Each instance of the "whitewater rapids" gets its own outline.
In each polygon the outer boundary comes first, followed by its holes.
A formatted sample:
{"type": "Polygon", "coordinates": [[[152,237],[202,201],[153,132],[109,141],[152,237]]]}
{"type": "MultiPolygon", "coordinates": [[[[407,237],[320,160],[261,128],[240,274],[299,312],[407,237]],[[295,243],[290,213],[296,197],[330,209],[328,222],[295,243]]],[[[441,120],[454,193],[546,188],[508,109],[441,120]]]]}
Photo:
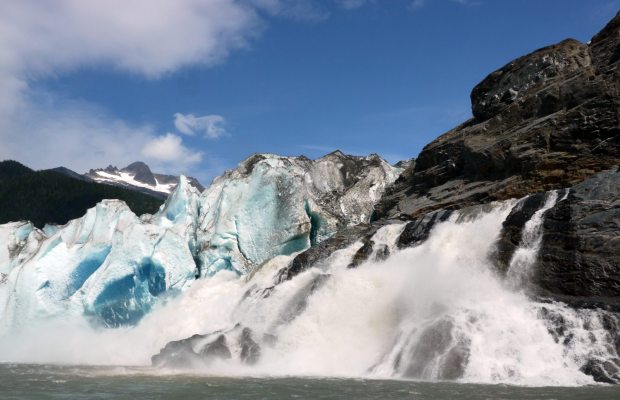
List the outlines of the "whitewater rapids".
{"type": "MultiPolygon", "coordinates": [[[[498,277],[489,259],[503,223],[516,201],[495,204],[487,210],[474,213],[455,213],[446,221],[437,224],[426,241],[416,247],[398,250],[395,243],[404,227],[403,222],[384,226],[373,236],[373,242],[387,245],[391,255],[381,262],[373,258],[354,269],[347,268],[353,255],[362,246],[361,242],[334,253],[324,262],[274,287],[274,278],[295,256],[279,256],[266,263],[250,275],[238,277],[234,272],[223,270],[211,278],[197,280],[179,296],[162,299],[136,326],[113,329],[92,328],[86,320],[70,317],[42,321],[7,332],[0,342],[0,361],[20,362],[114,365],[150,365],[152,356],[171,341],[211,332],[229,330],[239,325],[251,327],[256,336],[276,340],[261,342],[261,358],[254,366],[243,365],[237,361],[220,361],[196,367],[196,372],[217,375],[282,376],[286,375],[397,378],[408,376],[431,380],[451,379],[455,368],[460,369],[457,380],[465,382],[498,383],[539,386],[550,385],[573,386],[593,383],[592,378],[579,370],[584,358],[596,353],[606,357],[604,346],[592,344],[591,335],[603,335],[603,330],[596,330],[596,311],[576,311],[560,303],[537,303],[528,298],[520,284],[530,261],[540,245],[540,213],[536,214],[527,228],[531,233],[511,264],[519,271],[509,271],[507,280],[498,277]],[[543,312],[561,314],[575,339],[568,346],[553,338],[543,312]],[[589,331],[583,327],[586,318],[590,326],[589,331]]],[[[544,207],[549,208],[557,201],[558,195],[552,191],[544,207]]],[[[241,351],[232,346],[232,354],[241,351]]]]}

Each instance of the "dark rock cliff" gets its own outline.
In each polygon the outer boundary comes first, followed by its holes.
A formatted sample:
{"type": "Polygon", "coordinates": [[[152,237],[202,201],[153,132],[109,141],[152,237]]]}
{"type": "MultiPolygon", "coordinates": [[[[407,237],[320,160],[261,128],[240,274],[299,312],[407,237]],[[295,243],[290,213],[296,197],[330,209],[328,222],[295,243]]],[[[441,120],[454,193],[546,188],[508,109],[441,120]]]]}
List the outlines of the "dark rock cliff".
{"type": "Polygon", "coordinates": [[[528,194],[571,186],[598,172],[620,164],[620,103],[618,61],[620,57],[620,13],[587,44],[571,39],[538,50],[511,62],[488,76],[474,88],[471,94],[473,118],[441,136],[425,147],[416,160],[387,192],[375,211],[375,218],[411,218],[439,208],[454,209],[470,205],[524,196],[528,194]]]}
{"type": "MultiPolygon", "coordinates": [[[[620,310],[620,220],[620,169],[616,167],[610,170],[602,172],[563,192],[560,200],[543,215],[541,249],[534,264],[530,283],[534,292],[540,295],[567,302],[580,307],[602,307],[620,310]]],[[[510,261],[521,240],[524,225],[544,202],[545,194],[531,195],[514,208],[504,223],[495,255],[499,270],[504,273],[509,269],[510,261]]]]}

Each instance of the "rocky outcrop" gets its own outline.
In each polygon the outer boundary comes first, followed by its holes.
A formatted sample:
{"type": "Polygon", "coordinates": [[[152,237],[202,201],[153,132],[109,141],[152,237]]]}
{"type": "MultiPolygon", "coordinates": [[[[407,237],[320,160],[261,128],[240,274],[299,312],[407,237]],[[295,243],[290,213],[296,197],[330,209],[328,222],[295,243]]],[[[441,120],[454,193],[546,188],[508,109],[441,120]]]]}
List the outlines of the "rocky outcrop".
{"type": "MultiPolygon", "coordinates": [[[[287,267],[281,270],[277,278],[278,283],[291,279],[295,276],[327,259],[334,252],[350,246],[359,240],[367,240],[384,224],[380,223],[372,224],[360,224],[342,230],[330,238],[298,254],[287,267]]],[[[354,267],[366,259],[359,255],[357,255],[356,264],[350,267],[354,267]]],[[[366,253],[366,257],[370,255],[372,248],[366,253]]]]}
{"type": "Polygon", "coordinates": [[[129,165],[121,170],[123,172],[131,173],[136,181],[144,183],[153,186],[157,185],[155,178],[149,167],[143,162],[137,161],[129,165]]]}
{"type": "Polygon", "coordinates": [[[539,262],[534,279],[541,288],[552,294],[575,297],[602,298],[620,304],[620,171],[617,167],[612,170],[601,173],[573,187],[565,200],[560,202],[544,215],[542,250],[539,255],[539,262]]]}
{"type": "MultiPolygon", "coordinates": [[[[535,292],[582,307],[600,307],[620,309],[620,229],[620,168],[616,167],[610,170],[602,172],[569,189],[565,196],[552,207],[544,213],[542,225],[542,237],[541,248],[532,267],[531,284],[535,292]]],[[[545,192],[527,197],[515,206],[504,223],[503,227],[494,257],[501,272],[507,272],[512,257],[520,243],[524,226],[545,201],[545,192]]]]}
{"type": "Polygon", "coordinates": [[[189,368],[203,366],[207,366],[214,361],[234,359],[248,365],[255,364],[259,359],[261,354],[260,345],[254,340],[253,331],[249,328],[238,325],[226,331],[219,331],[203,335],[195,335],[186,339],[170,342],[155,355],[151,359],[152,365],[159,367],[174,368],[189,368]]]}
{"type": "Polygon", "coordinates": [[[620,164],[620,105],[618,61],[620,57],[620,13],[588,44],[569,39],[514,60],[485,78],[471,93],[473,118],[441,136],[424,148],[414,164],[405,170],[376,207],[375,218],[411,218],[439,208],[454,209],[470,205],[524,196],[528,194],[571,186],[598,172],[620,164]]]}
{"type": "MultiPolygon", "coordinates": [[[[620,384],[620,314],[601,310],[576,310],[575,312],[581,317],[578,319],[580,326],[577,328],[589,331],[587,340],[592,347],[603,346],[608,353],[608,357],[602,357],[596,353],[586,357],[580,361],[582,372],[593,377],[594,381],[613,384],[620,384]]],[[[575,332],[575,321],[570,321],[562,314],[550,307],[545,306],[540,309],[540,317],[545,320],[549,331],[557,343],[561,343],[568,348],[583,345],[575,332]]]]}
{"type": "Polygon", "coordinates": [[[519,246],[522,240],[522,235],[525,225],[539,209],[541,209],[545,202],[546,192],[531,195],[523,199],[515,205],[506,219],[503,223],[502,231],[491,256],[499,272],[503,275],[507,273],[510,266],[510,262],[515,252],[519,246]]]}
{"type": "Polygon", "coordinates": [[[450,217],[451,213],[449,210],[438,210],[419,217],[407,223],[397,242],[397,246],[400,248],[412,247],[426,240],[429,236],[432,229],[437,223],[445,221],[450,217]]]}

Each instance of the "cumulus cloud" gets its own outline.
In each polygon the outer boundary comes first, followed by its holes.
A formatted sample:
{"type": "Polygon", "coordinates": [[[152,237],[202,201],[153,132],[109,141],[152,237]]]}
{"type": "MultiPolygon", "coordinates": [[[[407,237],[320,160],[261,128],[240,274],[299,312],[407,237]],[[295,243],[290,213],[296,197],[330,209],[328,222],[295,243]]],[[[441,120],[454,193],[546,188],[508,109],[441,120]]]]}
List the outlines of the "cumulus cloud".
{"type": "MultiPolygon", "coordinates": [[[[179,135],[164,135],[147,125],[135,125],[117,118],[92,104],[77,101],[69,102],[52,94],[33,89],[33,82],[87,67],[104,67],[154,80],[188,65],[209,66],[223,61],[232,52],[245,48],[259,36],[264,28],[266,16],[278,16],[312,21],[327,18],[324,3],[314,0],[49,0],[0,1],[0,121],[0,157],[17,159],[35,168],[44,168],[62,165],[79,170],[110,164],[122,165],[146,154],[174,169],[197,163],[199,153],[184,146],[179,135]],[[163,144],[173,146],[168,153],[160,149],[163,144]]],[[[214,139],[225,134],[225,119],[216,115],[196,117],[189,114],[177,128],[182,133],[199,133],[214,139]]],[[[343,0],[350,9],[359,1],[343,0]]]]}
{"type": "Polygon", "coordinates": [[[192,114],[186,114],[176,113],[174,116],[174,124],[176,129],[181,133],[188,135],[194,135],[197,133],[204,135],[204,137],[211,139],[216,139],[227,134],[227,131],[225,127],[226,123],[225,119],[220,115],[208,115],[200,117],[197,117],[192,114]]]}
{"type": "Polygon", "coordinates": [[[151,139],[147,142],[142,149],[142,153],[145,157],[167,163],[172,162],[177,163],[181,160],[188,164],[199,163],[202,159],[202,153],[198,152],[194,152],[185,147],[182,143],[182,138],[171,133],[151,139]]]}
{"type": "Polygon", "coordinates": [[[258,32],[260,21],[254,9],[234,0],[174,0],[108,0],[104,1],[54,0],[43,2],[37,0],[3,1],[0,6],[0,45],[3,67],[17,72],[32,74],[45,74],[82,65],[104,63],[119,69],[154,77],[190,64],[211,64],[220,60],[232,50],[245,46],[250,38],[258,32]]]}
{"type": "MultiPolygon", "coordinates": [[[[171,73],[187,65],[211,65],[222,61],[231,52],[245,47],[260,33],[264,22],[260,19],[258,6],[248,1],[224,0],[116,0],[94,1],[72,0],[22,0],[0,2],[0,135],[0,158],[15,158],[35,168],[45,168],[62,165],[81,170],[113,163],[123,165],[143,155],[172,169],[181,169],[200,161],[201,154],[185,147],[180,137],[173,135],[161,136],[149,125],[135,125],[114,117],[92,104],[78,101],[68,101],[52,94],[33,89],[31,84],[38,80],[90,66],[103,66],[152,79],[171,73]]],[[[210,136],[221,134],[222,123],[215,120],[205,129],[210,136]]]]}
{"type": "Polygon", "coordinates": [[[27,98],[28,106],[17,110],[8,126],[13,131],[0,131],[0,159],[16,159],[32,167],[40,169],[64,165],[82,173],[91,168],[112,164],[123,166],[137,160],[142,159],[162,171],[178,172],[185,171],[194,166],[201,160],[202,154],[187,148],[183,145],[180,137],[176,140],[169,139],[159,144],[169,144],[172,150],[167,153],[155,151],[158,137],[155,129],[148,125],[134,125],[110,115],[104,110],[86,102],[60,100],[56,97],[45,93],[37,93],[38,100],[27,98]]]}

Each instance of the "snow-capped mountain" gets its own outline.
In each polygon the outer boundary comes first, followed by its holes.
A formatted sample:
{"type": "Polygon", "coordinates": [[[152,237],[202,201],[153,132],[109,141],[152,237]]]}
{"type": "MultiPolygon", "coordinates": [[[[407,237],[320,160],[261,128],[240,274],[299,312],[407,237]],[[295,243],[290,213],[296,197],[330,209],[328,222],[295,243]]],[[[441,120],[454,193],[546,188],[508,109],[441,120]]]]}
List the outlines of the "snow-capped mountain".
{"type": "MultiPolygon", "coordinates": [[[[110,165],[103,169],[91,169],[85,176],[97,182],[102,183],[125,187],[158,197],[165,198],[174,190],[179,181],[179,177],[171,175],[153,173],[145,162],[137,161],[121,169],[110,165]]],[[[200,191],[205,189],[196,178],[188,177],[189,183],[200,191]]]]}

